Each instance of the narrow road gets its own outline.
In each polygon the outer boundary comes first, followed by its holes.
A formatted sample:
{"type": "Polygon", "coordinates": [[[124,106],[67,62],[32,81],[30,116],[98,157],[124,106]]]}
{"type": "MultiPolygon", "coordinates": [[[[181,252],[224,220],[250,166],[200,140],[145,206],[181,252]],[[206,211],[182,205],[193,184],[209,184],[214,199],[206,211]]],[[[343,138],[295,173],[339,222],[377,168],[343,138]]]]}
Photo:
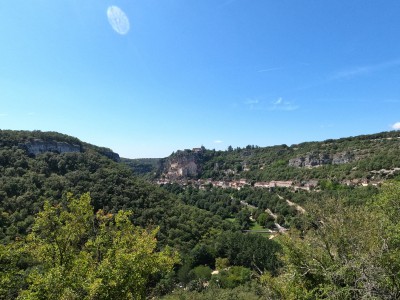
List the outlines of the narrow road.
{"type": "Polygon", "coordinates": [[[271,216],[272,216],[276,221],[278,216],[272,212],[268,207],[265,211],[267,213],[271,216]]]}
{"type": "Polygon", "coordinates": [[[288,230],[289,229],[285,228],[276,222],[276,221],[278,217],[277,215],[272,212],[268,207],[265,211],[267,213],[275,219],[275,224],[274,222],[275,227],[278,229],[278,232],[284,232],[288,230]]]}
{"type": "Polygon", "coordinates": [[[246,206],[252,209],[255,209],[256,211],[257,207],[250,204],[245,201],[241,200],[240,202],[242,206],[243,205],[246,206]]]}
{"type": "Polygon", "coordinates": [[[297,204],[287,199],[284,199],[282,196],[278,195],[276,195],[280,198],[278,199],[284,200],[286,201],[288,205],[293,207],[299,212],[303,214],[307,212],[306,211],[304,208],[297,204]]]}
{"type": "Polygon", "coordinates": [[[278,231],[282,233],[287,231],[289,229],[285,228],[277,223],[275,223],[276,228],[277,226],[278,231]]]}

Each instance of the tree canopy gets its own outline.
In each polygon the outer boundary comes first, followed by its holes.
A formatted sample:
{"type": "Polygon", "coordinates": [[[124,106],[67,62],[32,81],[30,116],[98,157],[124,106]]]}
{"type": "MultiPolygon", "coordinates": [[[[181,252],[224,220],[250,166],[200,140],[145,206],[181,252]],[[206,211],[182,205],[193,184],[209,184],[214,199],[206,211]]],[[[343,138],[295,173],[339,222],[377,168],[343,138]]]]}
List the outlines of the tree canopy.
{"type": "Polygon", "coordinates": [[[1,246],[2,254],[1,266],[3,270],[1,281],[4,288],[1,292],[11,294],[20,299],[145,299],[146,289],[150,276],[158,273],[169,272],[178,260],[178,255],[169,248],[156,252],[156,235],[158,229],[148,230],[134,226],[129,220],[130,212],[126,211],[120,211],[115,214],[105,213],[101,209],[94,214],[88,193],[78,198],[68,195],[66,203],[52,205],[46,200],[43,210],[36,216],[32,231],[26,238],[6,246],[1,246]],[[9,260],[21,258],[21,256],[29,257],[29,267],[22,269],[20,264],[16,263],[6,266],[9,260]]]}

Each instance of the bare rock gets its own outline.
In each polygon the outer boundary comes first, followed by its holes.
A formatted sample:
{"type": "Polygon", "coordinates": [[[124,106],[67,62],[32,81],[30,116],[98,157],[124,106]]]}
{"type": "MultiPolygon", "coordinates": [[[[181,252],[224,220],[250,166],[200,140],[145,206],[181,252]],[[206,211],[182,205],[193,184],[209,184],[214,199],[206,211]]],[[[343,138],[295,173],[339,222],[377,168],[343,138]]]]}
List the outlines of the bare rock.
{"type": "Polygon", "coordinates": [[[315,167],[324,165],[335,164],[343,164],[352,162],[355,159],[353,154],[349,152],[344,152],[340,153],[337,153],[333,155],[325,153],[309,153],[303,156],[297,157],[289,160],[289,166],[296,167],[315,167]]]}
{"type": "Polygon", "coordinates": [[[50,152],[60,153],[73,152],[82,152],[82,149],[80,145],[76,145],[67,143],[68,142],[48,141],[44,141],[40,139],[33,139],[35,140],[31,140],[24,143],[19,144],[20,147],[24,149],[31,155],[36,155],[41,153],[50,152]]]}

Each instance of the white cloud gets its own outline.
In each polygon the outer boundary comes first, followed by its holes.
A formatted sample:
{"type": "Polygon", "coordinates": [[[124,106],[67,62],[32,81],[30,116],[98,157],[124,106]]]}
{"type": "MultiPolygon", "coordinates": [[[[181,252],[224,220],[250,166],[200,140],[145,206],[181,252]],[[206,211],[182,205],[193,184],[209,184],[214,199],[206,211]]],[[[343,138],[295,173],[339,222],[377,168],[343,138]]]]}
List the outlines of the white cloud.
{"type": "Polygon", "coordinates": [[[331,76],[330,80],[347,79],[355,77],[372,73],[386,69],[398,66],[400,65],[400,59],[389,61],[379,63],[377,64],[373,64],[355,67],[340,71],[331,76]]]}
{"type": "Polygon", "coordinates": [[[216,140],[215,139],[214,144],[220,144],[224,142],[220,140],[216,140]]]}
{"type": "Polygon", "coordinates": [[[276,100],[271,102],[271,104],[269,108],[269,110],[273,110],[288,111],[293,111],[298,109],[300,107],[292,102],[286,101],[281,97],[276,100]]]}
{"type": "Polygon", "coordinates": [[[398,122],[394,123],[392,126],[391,125],[392,129],[396,130],[400,130],[400,122],[398,122]]]}
{"type": "Polygon", "coordinates": [[[277,100],[272,102],[274,105],[280,105],[281,104],[283,100],[282,97],[278,98],[277,100]]]}
{"type": "Polygon", "coordinates": [[[268,72],[282,70],[283,68],[278,67],[272,68],[274,67],[270,68],[262,69],[258,70],[259,73],[268,72]]]}
{"type": "Polygon", "coordinates": [[[248,106],[249,108],[250,109],[254,109],[258,104],[259,106],[260,101],[258,99],[254,98],[249,98],[244,101],[244,104],[248,106]]]}
{"type": "Polygon", "coordinates": [[[248,105],[257,104],[259,103],[259,100],[257,99],[247,99],[244,103],[248,105]]]}

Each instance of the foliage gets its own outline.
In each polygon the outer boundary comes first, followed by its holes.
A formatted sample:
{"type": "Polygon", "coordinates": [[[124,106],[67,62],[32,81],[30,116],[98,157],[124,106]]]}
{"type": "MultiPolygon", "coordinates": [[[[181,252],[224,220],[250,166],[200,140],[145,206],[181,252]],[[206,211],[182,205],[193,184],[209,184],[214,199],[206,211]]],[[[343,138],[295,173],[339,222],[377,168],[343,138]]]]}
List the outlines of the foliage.
{"type": "Polygon", "coordinates": [[[236,216],[236,221],[240,224],[240,228],[243,230],[247,230],[250,228],[251,222],[250,218],[251,216],[251,212],[247,209],[242,209],[236,216]]]}
{"type": "Polygon", "coordinates": [[[206,240],[199,244],[189,253],[183,257],[183,262],[177,272],[178,281],[188,286],[199,290],[199,278],[195,276],[198,266],[202,271],[205,267],[215,267],[223,274],[224,280],[227,280],[225,286],[233,287],[239,282],[245,282],[236,278],[242,276],[237,273],[241,269],[236,267],[243,267],[247,270],[261,274],[266,271],[275,274],[281,265],[278,256],[281,251],[281,247],[276,242],[259,235],[245,234],[238,232],[225,232],[225,233],[206,240]]]}
{"type": "Polygon", "coordinates": [[[275,273],[281,265],[277,255],[280,253],[281,249],[280,245],[274,241],[268,239],[263,236],[252,234],[243,234],[236,232],[228,232],[218,238],[216,246],[216,253],[218,257],[227,258],[231,266],[243,266],[251,269],[261,274],[265,271],[275,273]]]}
{"type": "Polygon", "coordinates": [[[332,199],[325,199],[323,206],[316,206],[308,212],[313,215],[311,229],[305,234],[293,233],[289,236],[284,236],[280,239],[284,249],[283,261],[285,265],[278,277],[272,277],[267,274],[262,276],[263,281],[268,288],[275,292],[275,296],[280,299],[396,299],[400,298],[399,264],[400,260],[399,243],[399,223],[398,208],[400,201],[400,182],[393,182],[384,186],[382,191],[371,204],[364,206],[356,206],[332,199]]]}
{"type": "Polygon", "coordinates": [[[152,179],[156,173],[159,166],[159,161],[161,160],[157,158],[153,158],[135,159],[121,158],[121,162],[126,165],[130,167],[135,175],[142,175],[146,177],[148,178],[146,179],[152,179]]]}
{"type": "Polygon", "coordinates": [[[195,291],[177,290],[161,299],[168,300],[173,300],[177,299],[184,300],[191,300],[195,299],[200,300],[211,300],[215,299],[226,300],[239,300],[243,299],[250,300],[254,300],[269,299],[269,293],[258,284],[254,281],[249,284],[241,285],[231,289],[228,289],[219,287],[215,284],[210,285],[210,287],[199,292],[195,291]]]}
{"type": "Polygon", "coordinates": [[[238,286],[250,281],[251,280],[252,272],[250,269],[240,266],[233,266],[227,269],[223,270],[222,270],[216,275],[214,275],[212,279],[215,284],[223,288],[229,288],[231,289],[238,286]]]}
{"type": "Polygon", "coordinates": [[[216,270],[221,270],[225,269],[229,267],[229,260],[226,258],[222,258],[218,257],[217,259],[216,257],[215,264],[216,270]]]}
{"type": "Polygon", "coordinates": [[[179,196],[180,199],[186,204],[194,206],[208,211],[223,218],[228,218],[233,216],[237,214],[242,208],[239,201],[235,200],[232,196],[232,191],[226,191],[222,189],[218,188],[213,188],[209,190],[199,190],[199,189],[190,187],[186,189],[179,188],[178,184],[173,184],[171,185],[165,185],[164,188],[169,191],[179,196]]]}
{"type": "MultiPolygon", "coordinates": [[[[400,299],[400,183],[393,181],[378,187],[354,187],[343,184],[344,180],[357,179],[381,180],[391,176],[375,170],[399,167],[399,140],[396,132],[288,146],[231,148],[227,152],[202,149],[194,154],[203,178],[264,180],[290,179],[299,184],[308,179],[319,179],[319,191],[293,191],[284,188],[262,189],[249,186],[240,190],[215,188],[210,185],[203,190],[174,184],[159,188],[136,177],[124,164],[154,171],[156,164],[165,164],[166,160],[150,160],[115,162],[107,157],[108,149],[97,147],[58,133],[0,131],[0,289],[0,299],[77,299],[101,299],[157,297],[176,289],[170,296],[182,299],[357,299],[400,299]],[[351,150],[357,159],[342,165],[326,165],[311,169],[288,167],[288,160],[309,153],[339,153],[351,150]],[[62,142],[78,145],[82,152],[29,154],[20,144],[33,139],[62,142]],[[277,215],[277,223],[289,228],[290,232],[270,240],[261,235],[240,233],[238,229],[247,229],[254,219],[267,228],[276,221],[267,212],[267,208],[277,215]],[[174,272],[168,272],[176,261],[176,254],[166,246],[172,246],[181,253],[182,263],[175,266],[174,272]],[[286,199],[305,207],[306,213],[299,213],[286,199]],[[219,275],[210,277],[214,266],[221,271],[219,275]],[[188,291],[178,290],[181,284],[187,285],[188,291]],[[86,191],[90,192],[92,205],[86,191]],[[77,198],[66,193],[71,191],[77,198]],[[258,276],[263,286],[258,285],[258,276]]],[[[194,151],[186,150],[172,154],[178,157],[193,155],[194,151]]]]}
{"type": "MultiPolygon", "coordinates": [[[[159,252],[155,252],[157,242],[155,238],[157,230],[148,231],[134,226],[129,220],[129,212],[120,211],[114,215],[105,213],[100,210],[94,215],[89,195],[85,194],[78,199],[68,196],[65,206],[60,204],[53,206],[49,202],[45,202],[44,210],[37,215],[32,231],[23,242],[18,243],[35,263],[27,272],[26,288],[19,292],[18,299],[144,299],[146,292],[146,288],[150,275],[171,270],[173,264],[178,261],[176,255],[169,248],[159,252]]],[[[10,268],[8,274],[15,275],[10,268]]]]}
{"type": "Polygon", "coordinates": [[[0,299],[16,299],[18,295],[18,291],[22,289],[27,285],[26,278],[26,269],[32,266],[32,256],[21,247],[21,242],[16,242],[16,243],[5,245],[0,244],[0,299]]]}
{"type": "Polygon", "coordinates": [[[192,272],[194,279],[205,281],[207,281],[211,279],[211,274],[212,270],[210,267],[206,266],[201,266],[201,265],[196,267],[190,272],[192,272]]]}
{"type": "Polygon", "coordinates": [[[130,219],[135,225],[145,227],[160,227],[157,237],[161,246],[168,244],[182,251],[188,251],[194,247],[200,239],[208,233],[211,228],[231,229],[233,224],[221,221],[221,218],[210,213],[184,204],[171,194],[136,177],[132,173],[127,167],[110,159],[104,155],[104,149],[81,142],[75,138],[55,133],[17,131],[0,131],[0,240],[4,243],[8,243],[18,237],[23,238],[29,231],[34,221],[33,216],[39,212],[44,203],[44,199],[48,199],[52,205],[63,201],[64,196],[68,191],[78,196],[90,191],[94,210],[102,209],[106,212],[115,214],[120,210],[129,210],[133,211],[130,219]],[[82,152],[69,153],[57,153],[49,152],[32,155],[18,145],[36,137],[42,140],[77,144],[81,146],[82,152]]]}

